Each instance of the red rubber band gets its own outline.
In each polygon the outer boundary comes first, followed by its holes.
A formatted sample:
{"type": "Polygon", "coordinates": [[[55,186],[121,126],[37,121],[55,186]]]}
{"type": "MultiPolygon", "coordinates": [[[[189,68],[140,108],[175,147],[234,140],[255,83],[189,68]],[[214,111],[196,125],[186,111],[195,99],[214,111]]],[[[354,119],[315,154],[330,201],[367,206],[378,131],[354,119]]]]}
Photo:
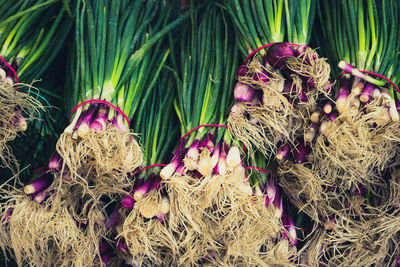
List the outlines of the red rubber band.
{"type": "Polygon", "coordinates": [[[252,169],[260,171],[266,173],[268,173],[268,171],[261,168],[252,166],[247,166],[249,167],[244,167],[244,169],[252,169]]]}
{"type": "MultiPolygon", "coordinates": [[[[245,62],[246,63],[247,63],[248,59],[253,55],[259,51],[263,49],[273,45],[274,44],[278,43],[280,42],[276,42],[268,44],[267,44],[260,47],[253,51],[246,57],[245,62]]],[[[286,44],[293,46],[300,47],[300,45],[299,44],[289,43],[283,42],[286,44]]]]}
{"type": "Polygon", "coordinates": [[[202,125],[198,126],[195,128],[191,130],[184,135],[180,138],[180,141],[185,138],[185,137],[193,132],[198,129],[202,127],[223,127],[227,129],[228,129],[228,126],[224,125],[214,124],[204,124],[206,125],[202,125]]]}
{"type": "Polygon", "coordinates": [[[157,164],[150,165],[142,168],[140,168],[131,173],[131,175],[135,175],[145,170],[158,166],[164,167],[168,165],[166,164],[157,163],[157,164]]]}
{"type": "Polygon", "coordinates": [[[10,69],[15,77],[16,81],[16,90],[18,90],[18,83],[19,83],[17,74],[16,73],[16,72],[11,66],[4,58],[0,57],[0,60],[4,62],[6,66],[10,69]]]}
{"type": "MultiPolygon", "coordinates": [[[[398,87],[388,78],[385,76],[375,73],[367,71],[362,70],[358,70],[362,73],[365,73],[379,77],[384,79],[390,83],[390,84],[394,86],[394,88],[398,91],[396,92],[400,93],[400,91],[398,87]]],[[[336,80],[338,80],[338,78],[341,78],[339,77],[345,74],[349,74],[347,72],[343,72],[339,74],[335,79],[336,80]]]]}
{"type": "Polygon", "coordinates": [[[115,106],[109,102],[105,100],[97,99],[90,99],[92,100],[87,100],[82,102],[73,108],[70,114],[69,119],[71,119],[72,115],[75,113],[78,108],[89,103],[101,103],[105,104],[109,106],[115,110],[121,115],[124,117],[128,125],[128,128],[130,128],[130,122],[127,115],[120,109],[115,106]]]}
{"type": "Polygon", "coordinates": [[[48,168],[48,166],[42,166],[44,167],[40,167],[33,171],[32,174],[34,174],[44,169],[48,168]]]}

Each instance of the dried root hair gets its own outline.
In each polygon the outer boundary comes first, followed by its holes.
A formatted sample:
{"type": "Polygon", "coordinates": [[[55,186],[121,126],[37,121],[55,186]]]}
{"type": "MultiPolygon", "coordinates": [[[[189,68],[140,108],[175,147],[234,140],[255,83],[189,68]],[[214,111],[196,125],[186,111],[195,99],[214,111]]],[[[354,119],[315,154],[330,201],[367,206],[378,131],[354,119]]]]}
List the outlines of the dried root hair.
{"type": "Polygon", "coordinates": [[[237,139],[242,142],[252,151],[259,150],[266,155],[276,150],[277,143],[282,139],[293,140],[293,135],[295,131],[292,124],[291,118],[296,114],[293,106],[285,96],[281,92],[285,79],[273,71],[266,70],[256,58],[249,65],[249,72],[253,73],[263,70],[267,71],[271,81],[265,83],[261,81],[257,81],[250,77],[244,76],[239,78],[240,82],[245,83],[259,90],[262,90],[262,101],[256,105],[248,103],[238,103],[240,112],[235,114],[231,113],[228,119],[228,125],[230,130],[237,139]]]}
{"type": "Polygon", "coordinates": [[[304,212],[315,221],[318,222],[324,221],[328,219],[330,215],[327,211],[327,206],[332,205],[335,200],[338,201],[338,196],[336,192],[332,192],[328,189],[334,185],[334,179],[329,180],[330,176],[319,176],[319,174],[313,171],[312,167],[308,166],[311,164],[296,164],[289,162],[287,162],[278,168],[278,174],[281,179],[280,184],[284,191],[291,201],[299,210],[304,212]]]}
{"type": "Polygon", "coordinates": [[[57,143],[57,151],[61,156],[66,167],[71,176],[73,182],[89,190],[94,187],[98,188],[97,192],[118,191],[129,186],[131,182],[127,175],[141,165],[143,161],[143,157],[141,149],[139,145],[134,138],[134,134],[130,132],[124,133],[114,127],[109,125],[105,130],[97,132],[92,131],[86,136],[77,140],[73,140],[70,134],[64,133],[61,135],[57,143]]]}
{"type": "Polygon", "coordinates": [[[28,92],[23,92],[17,91],[15,87],[6,84],[0,81],[0,167],[4,168],[8,168],[13,171],[18,170],[19,166],[17,161],[10,148],[7,144],[8,142],[13,140],[18,136],[18,132],[26,130],[26,123],[27,121],[40,118],[40,112],[45,110],[41,103],[34,97],[30,94],[30,90],[34,88],[31,85],[19,84],[19,89],[23,85],[29,88],[28,92]]]}
{"type": "Polygon", "coordinates": [[[203,266],[202,264],[210,264],[214,266],[231,266],[235,265],[254,266],[290,266],[296,256],[296,249],[289,245],[287,241],[279,238],[284,229],[279,219],[275,217],[275,212],[272,205],[266,209],[264,197],[252,197],[252,191],[249,185],[243,181],[243,177],[229,174],[224,176],[218,175],[210,175],[200,179],[187,176],[174,176],[164,181],[171,204],[171,208],[168,221],[168,228],[177,241],[179,254],[178,263],[184,265],[203,266]]]}
{"type": "Polygon", "coordinates": [[[125,239],[129,249],[130,255],[133,258],[141,265],[146,265],[147,262],[160,266],[166,266],[178,258],[179,246],[175,237],[168,228],[168,223],[163,223],[154,217],[159,211],[158,207],[161,202],[161,196],[158,190],[153,190],[146,195],[144,199],[136,203],[134,208],[128,215],[123,223],[121,232],[118,234],[125,239]]]}
{"type": "Polygon", "coordinates": [[[321,93],[326,94],[326,89],[329,85],[330,71],[330,65],[327,63],[325,58],[320,58],[317,52],[311,48],[307,47],[305,51],[297,57],[288,57],[286,63],[289,69],[301,76],[312,78],[316,89],[321,93]]]}
{"type": "Polygon", "coordinates": [[[18,266],[22,266],[23,263],[29,266],[102,266],[98,250],[98,246],[101,236],[105,234],[102,229],[105,229],[103,224],[104,218],[103,213],[93,206],[87,211],[86,226],[82,229],[78,223],[79,218],[73,217],[69,203],[70,199],[64,198],[60,195],[55,195],[49,198],[44,205],[36,203],[23,193],[17,190],[6,192],[6,200],[0,207],[2,221],[0,229],[1,240],[0,245],[3,251],[8,251],[13,254],[18,266]],[[9,209],[13,210],[12,215],[6,215],[9,209]],[[98,220],[91,220],[96,217],[98,220]]]}
{"type": "Polygon", "coordinates": [[[319,229],[301,252],[303,255],[303,261],[312,266],[317,266],[317,263],[323,266],[393,266],[400,251],[399,242],[399,216],[389,216],[377,213],[369,220],[362,222],[346,216],[337,218],[334,229],[330,231],[319,229]]]}
{"type": "Polygon", "coordinates": [[[372,185],[379,185],[381,182],[381,177],[385,170],[393,165],[393,160],[396,154],[396,147],[400,141],[400,132],[399,123],[394,122],[381,126],[370,126],[375,124],[376,120],[376,113],[383,109],[387,112],[385,108],[372,103],[365,108],[371,111],[365,114],[356,109],[348,109],[335,120],[327,123],[327,128],[325,132],[317,137],[313,150],[315,160],[314,165],[315,170],[326,177],[334,173],[337,180],[337,185],[345,189],[350,189],[352,185],[363,185],[368,188],[372,185]]]}

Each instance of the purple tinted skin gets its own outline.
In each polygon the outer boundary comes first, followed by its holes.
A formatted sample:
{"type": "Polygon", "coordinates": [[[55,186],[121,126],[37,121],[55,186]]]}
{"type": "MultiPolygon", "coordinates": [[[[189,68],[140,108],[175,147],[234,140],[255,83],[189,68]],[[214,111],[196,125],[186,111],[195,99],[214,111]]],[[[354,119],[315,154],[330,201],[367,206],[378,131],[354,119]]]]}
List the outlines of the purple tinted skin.
{"type": "Polygon", "coordinates": [[[296,232],[296,228],[292,219],[290,215],[291,214],[287,214],[288,218],[288,230],[287,228],[288,232],[294,236],[291,236],[289,240],[292,245],[295,246],[296,246],[298,241],[297,240],[296,232]]]}
{"type": "Polygon", "coordinates": [[[287,144],[282,145],[279,149],[276,154],[276,158],[279,160],[285,159],[288,154],[290,148],[289,144],[285,143],[287,144]]]}
{"type": "Polygon", "coordinates": [[[359,98],[361,102],[366,103],[368,103],[372,97],[373,91],[375,87],[373,84],[367,83],[364,88],[359,98]]]}
{"type": "Polygon", "coordinates": [[[309,87],[313,89],[315,88],[315,83],[313,78],[309,77],[304,77],[303,80],[307,85],[309,87]]]}
{"type": "Polygon", "coordinates": [[[268,74],[267,72],[263,70],[261,73],[256,73],[253,75],[253,79],[256,81],[260,81],[264,83],[266,83],[270,81],[269,76],[268,78],[268,74]]]}
{"type": "MultiPolygon", "coordinates": [[[[174,156],[170,163],[165,167],[163,168],[168,168],[173,169],[173,173],[171,175],[175,172],[180,165],[182,161],[185,156],[188,149],[184,147],[186,141],[184,141],[178,146],[177,151],[174,156]]],[[[159,173],[161,174],[164,169],[159,173]]],[[[161,177],[164,178],[166,177],[161,177]]]]}
{"type": "Polygon", "coordinates": [[[265,198],[265,206],[268,207],[270,202],[270,199],[267,195],[265,198]]]}
{"type": "Polygon", "coordinates": [[[239,66],[239,67],[236,73],[236,79],[238,79],[238,77],[242,76],[246,76],[247,71],[248,73],[248,67],[246,65],[243,65],[239,66]]]}
{"type": "Polygon", "coordinates": [[[5,213],[5,214],[1,220],[1,223],[5,223],[8,219],[13,213],[14,209],[12,208],[8,208],[5,213]]]}
{"type": "Polygon", "coordinates": [[[220,174],[219,167],[218,161],[215,167],[214,166],[213,172],[215,175],[219,175],[220,174]]]}
{"type": "Polygon", "coordinates": [[[273,204],[276,209],[280,211],[281,216],[282,218],[283,209],[282,198],[280,197],[280,193],[278,187],[277,189],[275,185],[275,196],[273,200],[273,204]]]}
{"type": "Polygon", "coordinates": [[[208,133],[204,139],[201,142],[199,146],[199,148],[207,148],[211,154],[212,153],[213,153],[215,146],[213,139],[214,141],[214,134],[212,133],[208,133]]]}
{"type": "Polygon", "coordinates": [[[156,215],[156,218],[162,223],[163,223],[167,220],[168,216],[168,214],[164,214],[160,213],[156,215]]]}
{"type": "Polygon", "coordinates": [[[160,187],[161,180],[162,180],[160,176],[159,175],[155,175],[155,176],[152,180],[149,190],[150,191],[154,190],[158,190],[160,187]]]}
{"type": "Polygon", "coordinates": [[[184,171],[185,165],[182,163],[177,167],[176,172],[176,173],[182,176],[186,175],[185,174],[184,171]]]}
{"type": "Polygon", "coordinates": [[[195,139],[191,145],[189,149],[189,150],[194,149],[198,149],[199,143],[200,145],[200,140],[196,139],[195,139]]]}
{"type": "Polygon", "coordinates": [[[45,189],[43,189],[43,190],[39,192],[35,195],[33,199],[36,203],[40,204],[46,200],[50,195],[48,191],[45,189]]]}
{"type": "Polygon", "coordinates": [[[294,97],[296,94],[296,87],[294,87],[292,81],[290,80],[285,80],[283,90],[285,96],[287,96],[287,98],[294,97]]]}
{"type": "Polygon", "coordinates": [[[135,201],[141,200],[136,198],[139,197],[137,196],[143,197],[149,192],[151,184],[154,178],[154,176],[152,173],[147,180],[140,186],[136,189],[134,193],[134,197],[135,201]]]}
{"type": "Polygon", "coordinates": [[[307,148],[306,144],[302,141],[300,142],[299,142],[296,148],[292,153],[293,155],[293,159],[295,163],[304,163],[306,160],[307,152],[307,148]]]}
{"type": "Polygon", "coordinates": [[[128,247],[124,238],[123,239],[122,237],[118,239],[117,244],[118,248],[125,252],[129,251],[128,250],[128,247]]]}
{"type": "Polygon", "coordinates": [[[76,130],[81,124],[84,118],[88,112],[90,108],[89,109],[82,111],[82,112],[79,117],[77,121],[75,127],[74,125],[74,130],[76,130]]]}
{"type": "Polygon", "coordinates": [[[328,120],[332,121],[336,119],[338,115],[337,111],[334,111],[329,114],[325,116],[328,118],[328,120]]]}
{"type": "Polygon", "coordinates": [[[49,162],[48,166],[50,170],[60,170],[61,168],[62,159],[58,152],[56,151],[53,155],[49,161],[49,162]]]}
{"type": "Polygon", "coordinates": [[[234,97],[236,101],[241,102],[249,102],[253,99],[255,94],[255,90],[253,88],[246,84],[238,82],[235,87],[234,90],[234,97]]]}
{"type": "Polygon", "coordinates": [[[100,254],[111,253],[112,251],[112,247],[106,242],[102,242],[99,247],[99,250],[100,254]]]}
{"type": "Polygon", "coordinates": [[[298,57],[303,53],[306,51],[307,46],[305,45],[301,45],[295,49],[294,50],[294,56],[298,57]]]}
{"type": "Polygon", "coordinates": [[[135,202],[134,198],[130,195],[128,195],[124,197],[121,203],[121,208],[123,208],[129,211],[131,211],[133,209],[135,202]]]}
{"type": "Polygon", "coordinates": [[[41,173],[35,180],[27,184],[24,188],[24,192],[27,194],[32,194],[40,191],[46,188],[53,182],[53,178],[52,174],[48,173],[46,172],[41,173]]]}
{"type": "Polygon", "coordinates": [[[366,189],[363,185],[359,185],[357,186],[353,185],[350,191],[350,194],[353,195],[363,196],[363,198],[366,194],[366,189]]]}
{"type": "Polygon", "coordinates": [[[281,69],[285,68],[286,58],[290,56],[294,56],[294,52],[292,48],[288,45],[285,43],[277,43],[270,46],[264,59],[270,65],[276,69],[281,69]]]}
{"type": "Polygon", "coordinates": [[[104,124],[105,126],[107,122],[108,110],[109,112],[109,107],[102,104],[100,104],[99,107],[97,114],[93,121],[92,121],[90,125],[90,129],[97,130],[95,131],[99,131],[103,130],[104,124]]]}
{"type": "Polygon", "coordinates": [[[302,89],[301,87],[301,91],[299,96],[299,100],[302,102],[307,102],[308,100],[307,93],[307,89],[303,87],[302,89]]]}
{"type": "Polygon", "coordinates": [[[114,209],[112,213],[105,221],[105,226],[108,228],[112,228],[118,225],[122,220],[122,218],[120,212],[121,205],[117,205],[114,209]]]}
{"type": "Polygon", "coordinates": [[[333,87],[333,82],[332,84],[329,80],[329,83],[325,89],[326,92],[330,92],[331,91],[333,87]]]}
{"type": "Polygon", "coordinates": [[[340,113],[344,111],[344,106],[343,106],[348,97],[350,93],[349,94],[350,79],[348,78],[343,78],[343,80],[340,86],[336,100],[336,104],[337,108],[340,113]],[[338,103],[339,102],[341,103],[338,103]]]}
{"type": "Polygon", "coordinates": [[[112,258],[112,253],[107,253],[105,254],[101,254],[101,259],[104,265],[108,266],[112,258]]]}
{"type": "Polygon", "coordinates": [[[95,116],[97,113],[98,108],[98,104],[97,103],[93,103],[88,109],[88,111],[83,118],[82,123],[83,124],[85,124],[90,125],[90,124],[92,120],[95,116]]]}

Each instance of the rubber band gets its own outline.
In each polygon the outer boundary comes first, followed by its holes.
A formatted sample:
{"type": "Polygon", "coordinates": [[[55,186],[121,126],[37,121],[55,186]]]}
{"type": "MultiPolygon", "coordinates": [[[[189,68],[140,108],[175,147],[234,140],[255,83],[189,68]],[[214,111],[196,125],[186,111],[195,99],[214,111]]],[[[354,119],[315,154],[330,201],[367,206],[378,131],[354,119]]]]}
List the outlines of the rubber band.
{"type": "Polygon", "coordinates": [[[105,104],[111,107],[112,108],[125,118],[125,119],[130,129],[130,122],[127,115],[120,109],[115,106],[109,102],[105,100],[97,99],[90,99],[92,100],[87,100],[82,102],[73,108],[70,114],[69,118],[70,120],[72,116],[76,111],[80,107],[89,103],[100,103],[105,104]]]}
{"type": "Polygon", "coordinates": [[[249,170],[249,169],[256,170],[266,173],[270,173],[268,171],[258,167],[252,166],[247,166],[249,167],[244,167],[244,169],[249,170]]]}
{"type": "Polygon", "coordinates": [[[132,176],[137,174],[145,170],[158,166],[164,167],[168,165],[166,164],[156,163],[158,164],[155,164],[143,167],[144,168],[140,168],[131,173],[132,176]]]}
{"type": "Polygon", "coordinates": [[[49,167],[47,166],[42,166],[44,167],[40,167],[33,171],[32,174],[34,174],[38,172],[47,168],[49,167]]]}
{"type": "Polygon", "coordinates": [[[180,138],[180,141],[185,138],[185,137],[193,132],[198,129],[204,127],[222,127],[228,129],[228,126],[224,125],[214,124],[207,124],[203,125],[200,125],[193,129],[188,132],[180,138]]]}
{"type": "MultiPolygon", "coordinates": [[[[268,47],[274,45],[272,44],[281,43],[279,42],[272,42],[274,43],[267,44],[260,47],[253,51],[246,57],[245,62],[247,64],[248,59],[256,53],[261,50],[268,47]]],[[[302,45],[291,43],[282,42],[288,45],[293,46],[299,47],[302,45]]],[[[308,47],[307,45],[304,46],[308,47]]]]}
{"type": "Polygon", "coordinates": [[[42,99],[47,103],[49,108],[50,108],[50,111],[52,111],[52,108],[50,102],[45,98],[38,93],[34,92],[35,91],[30,91],[28,88],[26,91],[28,94],[28,92],[36,95],[42,99]]]}
{"type": "Polygon", "coordinates": [[[182,140],[188,136],[190,134],[196,130],[203,127],[223,127],[227,129],[228,129],[228,126],[224,125],[214,124],[206,124],[204,125],[200,125],[191,130],[182,136],[179,141],[179,145],[173,156],[173,160],[175,158],[177,154],[180,150],[181,148],[181,144],[182,140]]]}
{"type": "MultiPolygon", "coordinates": [[[[396,92],[400,93],[400,91],[398,87],[388,78],[385,76],[375,73],[367,71],[362,70],[358,70],[362,73],[365,73],[379,77],[384,79],[390,83],[390,84],[394,86],[394,88],[398,91],[396,92]]],[[[336,80],[338,80],[341,76],[345,74],[350,74],[346,72],[343,72],[339,74],[335,79],[336,80]]]]}
{"type": "Polygon", "coordinates": [[[11,71],[15,77],[16,81],[16,90],[18,90],[18,83],[19,83],[17,74],[16,73],[16,72],[11,66],[4,58],[0,57],[0,60],[4,62],[5,64],[11,71]]]}

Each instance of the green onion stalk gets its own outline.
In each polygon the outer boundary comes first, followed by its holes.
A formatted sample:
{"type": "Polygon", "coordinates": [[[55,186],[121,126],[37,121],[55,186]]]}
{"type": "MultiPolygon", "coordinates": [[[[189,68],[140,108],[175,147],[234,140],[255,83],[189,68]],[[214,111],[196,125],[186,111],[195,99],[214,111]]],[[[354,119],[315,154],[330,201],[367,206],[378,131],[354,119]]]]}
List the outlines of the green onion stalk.
{"type": "Polygon", "coordinates": [[[136,262],[140,263],[149,262],[164,266],[168,265],[168,260],[172,253],[171,249],[172,239],[168,239],[166,223],[170,209],[170,202],[165,190],[161,184],[159,173],[163,162],[167,162],[170,157],[170,153],[178,138],[179,129],[176,125],[177,121],[176,114],[172,113],[176,87],[175,78],[170,71],[164,68],[156,82],[155,87],[148,99],[140,106],[133,126],[136,131],[140,132],[140,139],[142,144],[144,160],[142,166],[131,174],[135,181],[122,199],[115,202],[115,207],[108,217],[105,225],[112,230],[108,240],[111,246],[112,256],[110,260],[121,262],[136,262]]]}
{"type": "Polygon", "coordinates": [[[128,174],[142,164],[143,156],[139,145],[129,127],[129,122],[134,120],[143,100],[146,100],[154,87],[154,81],[169,53],[162,45],[161,38],[187,18],[185,17],[172,21],[172,11],[163,1],[78,1],[76,7],[74,44],[70,52],[67,74],[67,83],[65,88],[66,110],[72,112],[70,125],[66,127],[57,144],[57,150],[49,162],[49,169],[61,172],[66,179],[86,185],[93,183],[98,186],[100,195],[106,192],[117,192],[131,183],[128,174]]]}
{"type": "MultiPolygon", "coordinates": [[[[318,29],[320,38],[318,40],[321,46],[321,53],[327,56],[334,67],[342,60],[361,70],[373,72],[383,75],[392,80],[395,84],[399,84],[400,74],[400,63],[398,50],[400,46],[399,34],[399,30],[393,22],[399,20],[399,13],[400,7],[398,2],[390,0],[381,1],[369,0],[365,1],[359,0],[353,0],[349,1],[336,1],[332,3],[329,1],[320,1],[318,7],[318,29]]],[[[334,69],[336,75],[340,69],[334,69]]],[[[375,85],[382,86],[380,83],[375,85]]]]}
{"type": "MultiPolygon", "coordinates": [[[[1,122],[1,165],[5,167],[18,166],[15,158],[5,144],[15,138],[18,131],[25,131],[28,127],[27,121],[33,121],[29,127],[34,129],[28,135],[34,135],[36,140],[42,134],[46,134],[49,130],[46,123],[31,120],[43,117],[44,106],[50,105],[31,84],[42,77],[48,70],[50,65],[58,54],[72,26],[72,20],[68,18],[65,6],[55,1],[40,1],[2,1],[0,11],[1,18],[0,25],[0,55],[5,61],[0,62],[1,103],[2,109],[0,118],[1,122]]],[[[26,151],[26,147],[13,146],[18,150],[26,151]]],[[[30,146],[31,150],[37,151],[36,146],[30,146]]]]}
{"type": "Polygon", "coordinates": [[[232,86],[234,70],[237,66],[237,48],[233,41],[233,35],[229,32],[226,14],[212,5],[208,5],[204,15],[197,13],[191,17],[191,23],[185,26],[180,45],[180,51],[176,51],[177,73],[177,96],[174,102],[175,109],[180,122],[182,138],[171,162],[163,168],[160,174],[163,179],[168,179],[176,173],[181,175],[187,172],[191,172],[195,175],[204,176],[214,173],[224,174],[239,166],[241,162],[238,146],[233,144],[229,134],[226,135],[224,126],[226,122],[227,111],[231,104],[230,99],[231,91],[227,89],[232,86]],[[211,127],[201,127],[187,136],[190,131],[202,125],[216,125],[211,127]],[[214,36],[210,40],[209,36],[214,36]]]}
{"type": "MultiPolygon", "coordinates": [[[[287,42],[301,45],[305,45],[309,43],[314,22],[316,0],[275,0],[271,1],[265,0],[248,1],[230,0],[226,0],[224,4],[226,9],[228,10],[234,23],[235,32],[237,33],[239,46],[242,56],[246,56],[251,52],[257,48],[271,43],[280,42],[287,42]]],[[[265,53],[262,49],[259,53],[264,57],[265,53]]]]}

